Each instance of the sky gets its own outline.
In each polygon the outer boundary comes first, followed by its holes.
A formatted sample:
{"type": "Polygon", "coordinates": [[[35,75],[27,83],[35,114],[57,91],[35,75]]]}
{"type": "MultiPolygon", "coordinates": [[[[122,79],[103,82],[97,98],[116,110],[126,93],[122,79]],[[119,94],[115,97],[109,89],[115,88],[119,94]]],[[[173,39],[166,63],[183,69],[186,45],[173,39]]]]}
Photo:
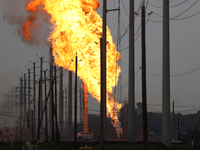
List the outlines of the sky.
{"type": "MultiPolygon", "coordinates": [[[[197,0],[171,0],[170,5],[170,18],[175,18],[170,20],[170,72],[171,76],[170,80],[171,94],[171,106],[174,99],[175,103],[175,112],[180,112],[184,114],[192,113],[196,113],[200,107],[200,53],[199,49],[200,45],[200,32],[199,28],[200,22],[200,14],[193,16],[195,14],[199,13],[200,2],[197,0]]],[[[44,57],[44,60],[48,61],[49,52],[49,48],[46,41],[41,41],[40,44],[31,45],[21,39],[19,31],[20,23],[23,22],[26,15],[24,4],[25,0],[19,0],[10,4],[11,0],[0,0],[1,7],[0,12],[0,46],[0,93],[7,94],[14,87],[19,86],[19,78],[25,73],[27,73],[27,68],[32,68],[33,64],[29,61],[36,62],[39,67],[39,57],[44,57]]],[[[162,111],[162,57],[162,0],[148,0],[150,1],[145,0],[145,5],[147,5],[146,16],[147,20],[146,27],[146,47],[147,91],[147,111],[158,112],[162,111]],[[153,11],[149,18],[148,13],[152,12],[153,11]]],[[[129,25],[129,0],[120,0],[121,14],[121,35],[125,35],[124,36],[121,42],[121,48],[122,50],[118,49],[121,54],[121,66],[122,70],[120,83],[122,88],[122,98],[121,102],[128,99],[128,59],[129,49],[123,49],[129,46],[129,34],[124,31],[129,25]]],[[[135,48],[135,72],[138,72],[135,77],[135,102],[142,102],[141,81],[141,40],[140,31],[136,33],[135,48]]],[[[117,38],[118,12],[115,11],[107,13],[107,24],[111,31],[114,40],[117,38]]],[[[50,31],[50,24],[41,24],[42,30],[40,34],[47,38],[50,31]]],[[[99,103],[89,96],[89,109],[99,109],[99,103]]],[[[113,9],[118,8],[118,0],[108,0],[107,9],[113,9]]],[[[141,11],[139,11],[135,21],[135,32],[140,29],[141,17],[141,11]]],[[[102,10],[103,0],[99,0],[100,4],[97,13],[102,16],[102,10]]],[[[140,7],[140,0],[135,0],[135,13],[140,7]]],[[[67,86],[67,71],[64,71],[65,75],[65,86],[67,86]]],[[[45,62],[44,69],[49,68],[45,62]]],[[[39,68],[37,68],[37,72],[39,75],[39,68]]],[[[4,97],[1,95],[1,102],[4,97]]]]}

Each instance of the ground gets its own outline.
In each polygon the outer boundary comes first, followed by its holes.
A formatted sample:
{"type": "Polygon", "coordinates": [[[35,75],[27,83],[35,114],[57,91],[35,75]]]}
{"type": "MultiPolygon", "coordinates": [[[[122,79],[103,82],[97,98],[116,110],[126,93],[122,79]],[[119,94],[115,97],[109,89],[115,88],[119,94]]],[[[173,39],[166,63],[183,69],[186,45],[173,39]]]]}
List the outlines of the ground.
{"type": "MultiPolygon", "coordinates": [[[[47,143],[39,144],[38,148],[40,149],[38,150],[73,150],[71,149],[78,150],[79,148],[80,147],[84,147],[85,143],[80,143],[74,144],[76,143],[70,143],[63,142],[59,143],[55,143],[53,146],[51,143],[47,143]]],[[[191,150],[200,149],[200,145],[196,143],[192,149],[190,144],[172,144],[171,147],[166,147],[163,145],[159,143],[151,143],[148,145],[149,149],[150,150],[191,150]]],[[[112,143],[108,143],[104,144],[105,148],[105,150],[143,150],[143,145],[142,143],[130,144],[124,142],[122,143],[116,142],[118,143],[113,142],[112,143]]],[[[0,150],[23,150],[23,145],[25,145],[26,144],[18,143],[14,143],[14,147],[12,149],[11,144],[0,143],[0,150]]],[[[89,144],[88,142],[87,146],[90,147],[92,147],[92,150],[100,150],[100,146],[99,143],[89,144]]],[[[27,150],[29,149],[24,149],[27,150]]]]}

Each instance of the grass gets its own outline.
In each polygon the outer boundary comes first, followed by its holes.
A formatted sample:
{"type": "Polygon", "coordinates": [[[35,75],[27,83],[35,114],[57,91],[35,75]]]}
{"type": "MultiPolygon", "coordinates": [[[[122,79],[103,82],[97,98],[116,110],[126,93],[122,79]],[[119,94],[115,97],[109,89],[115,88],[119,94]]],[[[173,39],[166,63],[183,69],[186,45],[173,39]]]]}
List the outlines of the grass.
{"type": "MultiPolygon", "coordinates": [[[[61,142],[61,143],[53,145],[51,145],[51,143],[38,144],[38,150],[73,150],[71,149],[78,150],[79,148],[80,147],[84,147],[84,143],[80,143],[74,144],[76,143],[71,143],[61,142]]],[[[149,150],[195,150],[200,149],[200,145],[195,144],[193,148],[192,149],[190,144],[172,144],[171,147],[167,147],[162,144],[158,143],[159,144],[149,144],[148,146],[149,150]]],[[[121,144],[112,142],[114,143],[109,144],[105,144],[105,150],[143,150],[143,144],[141,143],[132,144],[124,143],[121,144]]],[[[26,144],[18,143],[14,143],[14,147],[11,147],[11,144],[0,143],[0,150],[23,150],[23,145],[25,145],[26,144]]],[[[92,150],[100,150],[100,145],[98,144],[88,144],[88,147],[92,147],[92,150]]],[[[27,148],[24,150],[28,150],[27,148]]]]}

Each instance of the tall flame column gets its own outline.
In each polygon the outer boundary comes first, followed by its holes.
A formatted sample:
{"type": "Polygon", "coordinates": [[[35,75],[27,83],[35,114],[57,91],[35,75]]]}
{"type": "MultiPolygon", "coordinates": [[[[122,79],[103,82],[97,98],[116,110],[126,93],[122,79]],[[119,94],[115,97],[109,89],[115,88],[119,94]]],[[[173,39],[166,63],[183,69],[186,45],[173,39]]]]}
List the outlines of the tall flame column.
{"type": "Polygon", "coordinates": [[[87,132],[88,130],[88,99],[87,88],[87,84],[85,83],[83,83],[84,98],[83,111],[83,131],[87,132]]]}

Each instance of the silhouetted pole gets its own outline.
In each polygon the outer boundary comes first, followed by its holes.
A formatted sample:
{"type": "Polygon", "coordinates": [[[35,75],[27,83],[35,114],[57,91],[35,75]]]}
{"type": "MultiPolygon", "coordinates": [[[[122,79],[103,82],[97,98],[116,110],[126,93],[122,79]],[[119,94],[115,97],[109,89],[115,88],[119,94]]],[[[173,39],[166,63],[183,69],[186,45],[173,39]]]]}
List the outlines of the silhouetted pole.
{"type": "Polygon", "coordinates": [[[60,82],[59,86],[60,84],[59,92],[60,90],[59,97],[59,123],[60,129],[61,137],[64,135],[63,132],[64,134],[63,129],[63,69],[64,68],[60,67],[60,82]]]}
{"type": "Polygon", "coordinates": [[[142,25],[142,34],[141,38],[142,42],[142,97],[143,119],[143,138],[144,150],[148,150],[148,132],[147,127],[148,129],[147,120],[147,110],[146,93],[146,40],[145,33],[146,35],[145,30],[145,7],[143,2],[142,11],[142,15],[141,19],[142,25]]]}
{"type": "Polygon", "coordinates": [[[100,72],[101,78],[101,103],[100,108],[101,106],[100,113],[100,131],[100,149],[103,150],[104,148],[103,141],[106,140],[106,35],[106,21],[107,19],[106,14],[107,4],[107,0],[103,0],[103,19],[102,38],[100,42],[101,43],[101,47],[100,51],[101,55],[100,57],[101,61],[101,74],[100,72]]]}
{"type": "Polygon", "coordinates": [[[54,69],[55,73],[54,71],[55,75],[55,103],[54,112],[56,124],[56,141],[59,142],[60,142],[60,137],[58,125],[57,109],[57,76],[56,72],[57,74],[56,66],[55,64],[54,69]]]}
{"type": "Polygon", "coordinates": [[[49,107],[49,121],[50,119],[49,127],[49,131],[51,131],[52,141],[54,141],[54,107],[53,103],[54,99],[54,95],[53,84],[52,86],[53,82],[53,59],[52,52],[52,48],[50,45],[50,51],[49,55],[50,54],[49,58],[50,62],[50,75],[49,73],[50,77],[50,86],[52,85],[50,96],[49,107]]]}
{"type": "Polygon", "coordinates": [[[24,126],[23,131],[24,129],[24,135],[23,133],[25,139],[25,130],[26,116],[26,74],[24,74],[24,117],[23,122],[24,120],[24,126]]]}
{"type": "Polygon", "coordinates": [[[41,95],[41,91],[40,93],[41,87],[41,82],[42,82],[40,77],[39,82],[39,90],[38,103],[38,125],[37,136],[37,140],[41,139],[40,138],[40,109],[41,95]]]}
{"type": "Polygon", "coordinates": [[[36,94],[35,89],[36,91],[35,84],[35,63],[33,63],[33,109],[34,115],[33,113],[34,124],[33,122],[34,126],[33,137],[32,136],[33,140],[35,138],[36,124],[36,120],[35,122],[36,118],[36,108],[35,104],[36,98],[35,99],[36,94]]]}
{"type": "MultiPolygon", "coordinates": [[[[40,108],[40,112],[42,112],[43,106],[43,83],[42,85],[43,79],[43,57],[40,57],[40,77],[41,81],[40,94],[41,98],[40,99],[40,106],[41,104],[40,108]]],[[[42,121],[41,124],[41,129],[43,125],[42,126],[42,121]]]]}
{"type": "MultiPolygon", "coordinates": [[[[66,88],[65,89],[65,96],[63,97],[66,103],[66,104],[64,108],[65,115],[64,118],[65,118],[66,124],[64,124],[67,130],[66,134],[67,132],[68,134],[68,92],[66,88]]],[[[69,135],[65,134],[66,135],[68,136],[69,135]]],[[[68,83],[69,83],[69,82],[68,81],[68,83]]]]}
{"type": "Polygon", "coordinates": [[[163,135],[162,142],[163,144],[168,147],[171,145],[171,139],[170,120],[170,52],[169,27],[169,0],[163,0],[163,64],[162,89],[162,137],[163,135]]]}
{"type": "Polygon", "coordinates": [[[172,108],[173,106],[172,111],[173,109],[172,116],[172,129],[174,133],[174,99],[173,101],[173,105],[172,108]]]}
{"type": "MultiPolygon", "coordinates": [[[[28,69],[28,117],[31,118],[31,114],[30,101],[30,69],[28,69]]],[[[28,134],[31,135],[31,131],[32,130],[28,129],[28,134]]]]}
{"type": "MultiPolygon", "coordinates": [[[[106,76],[105,78],[106,74],[106,49],[102,49],[105,48],[103,43],[103,38],[100,38],[100,52],[101,50],[100,54],[101,68],[101,93],[100,114],[100,149],[102,150],[106,149],[104,147],[104,142],[106,139],[106,131],[105,133],[106,127],[105,125],[106,121],[106,115],[105,117],[106,109],[106,76]]],[[[103,5],[105,6],[102,6],[106,8],[105,4],[103,5]]],[[[106,2],[104,0],[104,4],[106,2]]],[[[105,19],[104,17],[103,21],[105,19]]],[[[103,37],[105,36],[104,34],[103,37]]]]}
{"type": "Polygon", "coordinates": [[[178,141],[180,141],[180,120],[178,116],[178,120],[177,123],[178,121],[177,127],[178,125],[178,141]]]}
{"type": "Polygon", "coordinates": [[[31,114],[32,122],[32,144],[34,140],[33,138],[34,134],[33,119],[33,110],[31,110],[31,114]]]}
{"type": "Polygon", "coordinates": [[[68,139],[70,139],[71,141],[72,137],[72,71],[69,71],[69,76],[68,80],[69,84],[68,95],[68,139]]]}
{"type": "Polygon", "coordinates": [[[134,0],[130,0],[129,3],[129,92],[128,109],[128,142],[130,143],[134,143],[135,141],[135,57],[134,46],[135,48],[134,39],[134,9],[134,0]]]}
{"type": "Polygon", "coordinates": [[[30,69],[28,69],[28,112],[29,118],[31,115],[30,102],[30,69]]]}
{"type": "Polygon", "coordinates": [[[22,139],[22,112],[23,108],[22,110],[23,100],[23,79],[24,78],[20,77],[20,119],[19,123],[20,129],[20,133],[21,137],[20,135],[20,142],[22,139]]]}
{"type": "MultiPolygon", "coordinates": [[[[45,135],[46,139],[46,142],[48,142],[48,123],[47,110],[47,103],[45,103],[45,120],[46,120],[45,124],[46,122],[45,127],[45,133],[46,137],[45,135]]],[[[47,81],[46,75],[46,71],[44,71],[44,76],[45,80],[44,78],[45,82],[45,100],[47,97],[47,90],[46,79],[47,81]]]]}
{"type": "Polygon", "coordinates": [[[75,61],[76,65],[75,63],[76,67],[75,80],[75,113],[74,128],[74,142],[78,141],[77,140],[77,75],[78,71],[77,66],[77,51],[76,53],[76,63],[75,61]]]}

